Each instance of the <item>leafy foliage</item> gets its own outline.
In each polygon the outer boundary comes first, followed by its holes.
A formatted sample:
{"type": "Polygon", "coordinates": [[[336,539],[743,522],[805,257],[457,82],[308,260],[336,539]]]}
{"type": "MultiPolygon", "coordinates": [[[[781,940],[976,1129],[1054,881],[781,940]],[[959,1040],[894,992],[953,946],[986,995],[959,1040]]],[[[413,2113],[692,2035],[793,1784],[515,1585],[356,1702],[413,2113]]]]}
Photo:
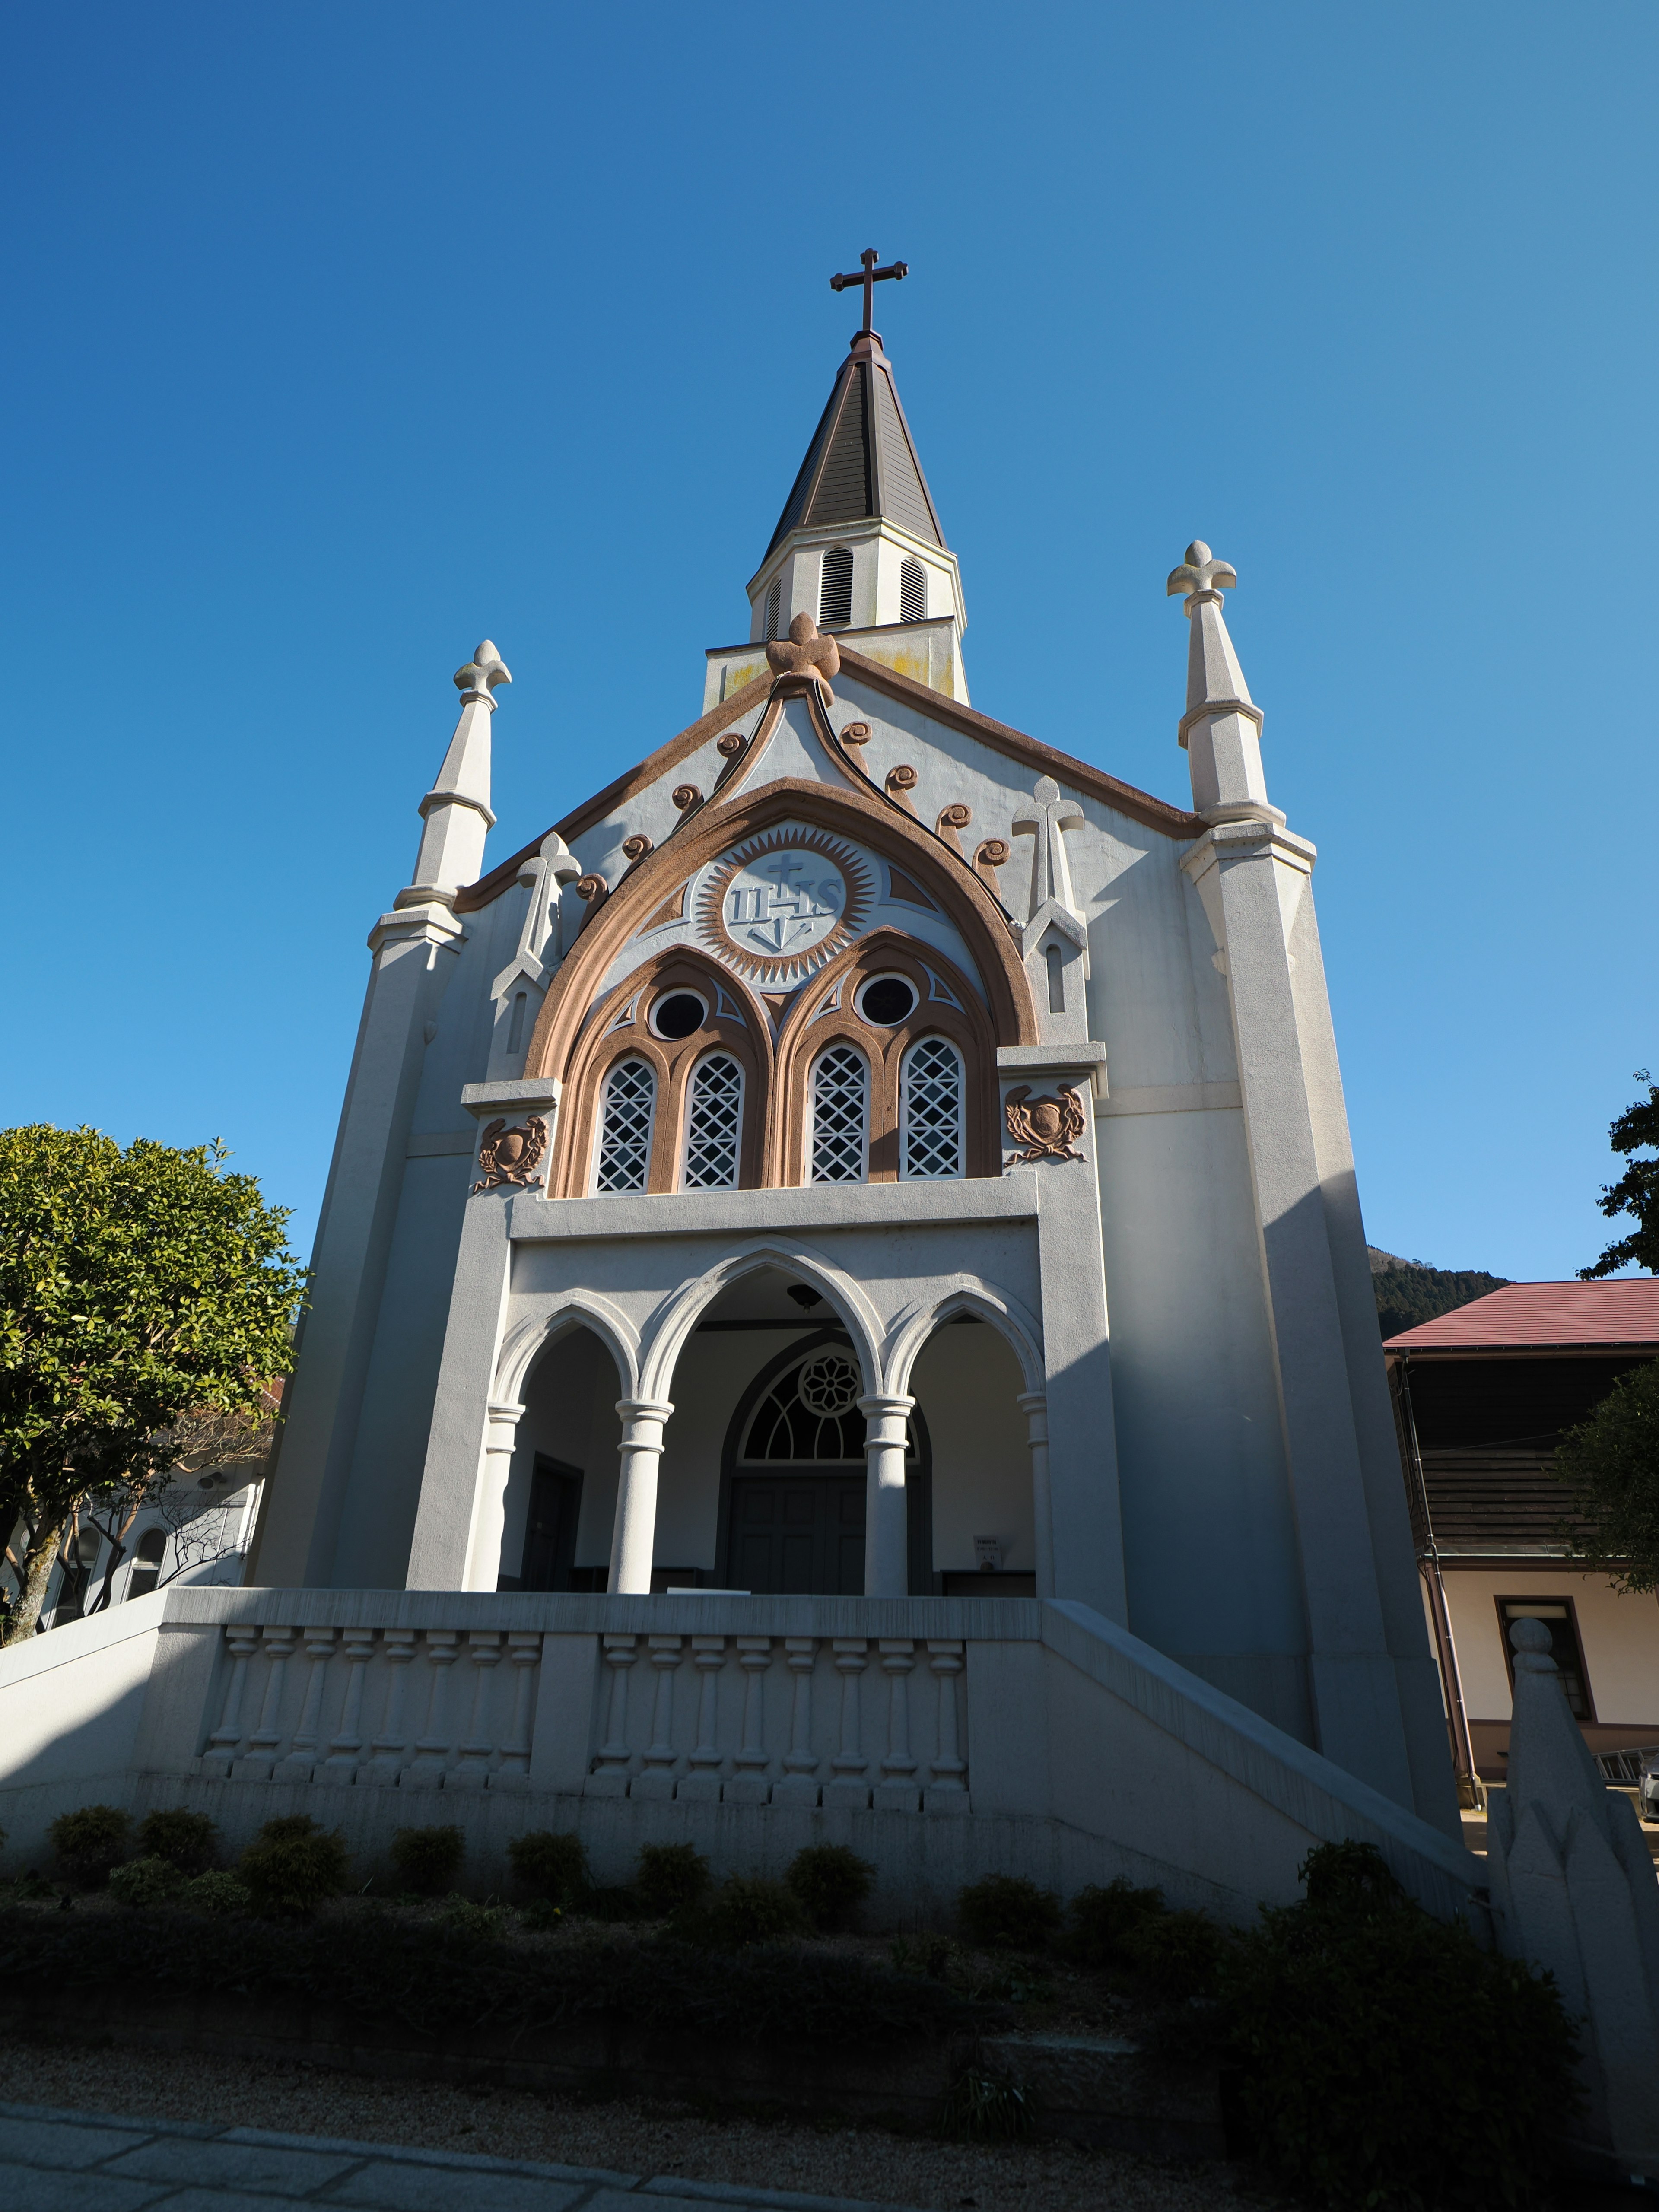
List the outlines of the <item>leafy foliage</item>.
{"type": "Polygon", "coordinates": [[[786,1873],[786,1881],[815,1927],[824,1930],[846,1927],[872,1886],[874,1869],[844,1844],[807,1845],[795,1856],[786,1873]]]}
{"type": "Polygon", "coordinates": [[[133,1859],[114,1869],[109,1875],[107,1887],[121,1904],[136,1909],[164,1905],[177,1898],[187,1887],[186,1878],[171,1861],[156,1855],[133,1859]]]}
{"type": "Polygon", "coordinates": [[[646,1844],[640,1850],[633,1890],[644,1916],[650,1919],[664,1918],[696,1906],[707,1893],[711,1879],[708,1863],[690,1843],[673,1844],[646,1844]]]}
{"type": "Polygon", "coordinates": [[[458,1894],[447,1899],[441,1917],[443,1926],[450,1935],[467,1945],[497,1942],[504,1933],[507,1917],[506,1909],[499,1905],[480,1904],[458,1894]]]}
{"type": "Polygon", "coordinates": [[[307,1916],[345,1888],[348,1855],[340,1833],[324,1832],[312,1816],[301,1814],[276,1818],[264,1824],[254,1843],[244,1849],[236,1872],[252,1895],[256,1911],[269,1916],[307,1916]]]}
{"type": "Polygon", "coordinates": [[[1510,1280],[1483,1271],[1449,1271],[1411,1262],[1384,1269],[1373,1275],[1373,1290],[1378,1313],[1380,1334],[1384,1340],[1466,1305],[1504,1285],[1510,1280]]]}
{"type": "Polygon", "coordinates": [[[1036,2116],[1031,2092],[1024,2085],[980,2070],[965,2071],[947,2094],[941,2118],[942,2132],[978,2140],[1024,2139],[1034,2134],[1036,2116]]]}
{"type": "Polygon", "coordinates": [[[17,1588],[0,1619],[6,1639],[33,1632],[57,1548],[83,1500],[118,1490],[144,1495],[166,1481],[179,1456],[178,1425],[198,1412],[243,1413],[252,1428],[266,1404],[264,1384],[292,1369],[291,1328],[305,1279],[286,1244],[287,1211],[265,1206],[254,1178],[225,1172],[219,1145],[178,1150],[141,1139],[124,1151],[97,1131],[35,1125],[0,1132],[0,1532],[24,1525],[21,1553],[8,1559],[17,1588]]]}
{"type": "Polygon", "coordinates": [[[178,1902],[187,1910],[218,1917],[247,1917],[253,1910],[252,1894],[245,1883],[231,1873],[211,1869],[193,1878],[180,1893],[178,1902]]]}
{"type": "Polygon", "coordinates": [[[182,1809],[153,1811],[142,1820],[137,1835],[140,1855],[166,1860],[185,1876],[196,1876],[214,1867],[219,1853],[219,1836],[216,1826],[207,1815],[182,1809]]]}
{"type": "Polygon", "coordinates": [[[55,1856],[67,1880],[83,1889],[101,1887],[128,1850],[131,1828],[130,1817],[123,1808],[95,1804],[62,1815],[52,1822],[48,1832],[55,1856]]]}
{"type": "Polygon", "coordinates": [[[993,1875],[963,1888],[957,1898],[957,1918],[964,1940],[983,1948],[1033,1951],[1043,1949],[1060,1928],[1061,1917],[1058,1898],[1023,1877],[993,1875]]]}
{"type": "Polygon", "coordinates": [[[507,1852],[516,1880],[534,1896],[565,1907],[586,1895],[592,1884],[585,1849],[578,1835],[534,1830],[511,1839],[507,1852]]]}
{"type": "Polygon", "coordinates": [[[1230,1944],[1217,1981],[1219,2003],[1243,2075],[1242,2112],[1258,2151],[1294,2189],[1331,2208],[1364,2206],[1418,2211],[1534,2203],[1549,2186],[1553,2143],[1573,2112],[1572,2034],[1552,1979],[1481,1948],[1464,1924],[1443,1925],[1407,1897],[1373,1846],[1349,1843],[1320,1847],[1304,1863],[1307,1898],[1292,1907],[1263,1908],[1261,1928],[1230,1944]]]}
{"type": "Polygon", "coordinates": [[[783,1884],[759,1878],[733,1875],[720,1885],[694,1923],[687,1923],[687,1932],[714,1945],[734,1948],[770,1942],[800,1932],[805,1923],[805,1912],[793,1892],[783,1884]]]}
{"type": "Polygon", "coordinates": [[[1636,1218],[1637,1226],[1630,1234],[1609,1245],[1593,1265],[1579,1272],[1582,1280],[1605,1277],[1632,1263],[1651,1273],[1659,1273],[1659,1157],[1649,1159],[1629,1157],[1643,1151],[1659,1151],[1659,1088],[1646,1068],[1636,1071],[1635,1080],[1647,1085],[1648,1098],[1637,1100],[1610,1124],[1609,1142],[1614,1152],[1630,1158],[1625,1173],[1615,1184],[1603,1187],[1598,1206],[1609,1220],[1626,1212],[1636,1218]]]}
{"type": "Polygon", "coordinates": [[[1560,1530],[1572,1556],[1606,1564],[1617,1588],[1630,1594],[1659,1590],[1659,1362],[1649,1362],[1621,1376],[1587,1421],[1560,1437],[1555,1455],[1555,1471],[1572,1495],[1572,1518],[1560,1530]]]}
{"type": "Polygon", "coordinates": [[[1071,1901],[1068,1949],[1079,1964],[1095,1969],[1125,1968],[1139,1963],[1129,1940],[1148,1917],[1164,1913],[1163,1892],[1156,1887],[1138,1887],[1121,1876],[1106,1886],[1090,1886],[1079,1892],[1071,1901]]]}
{"type": "Polygon", "coordinates": [[[398,1829],[391,1844],[391,1856],[407,1889],[418,1895],[441,1895],[453,1888],[465,1856],[465,1838],[460,1826],[451,1825],[398,1829]]]}

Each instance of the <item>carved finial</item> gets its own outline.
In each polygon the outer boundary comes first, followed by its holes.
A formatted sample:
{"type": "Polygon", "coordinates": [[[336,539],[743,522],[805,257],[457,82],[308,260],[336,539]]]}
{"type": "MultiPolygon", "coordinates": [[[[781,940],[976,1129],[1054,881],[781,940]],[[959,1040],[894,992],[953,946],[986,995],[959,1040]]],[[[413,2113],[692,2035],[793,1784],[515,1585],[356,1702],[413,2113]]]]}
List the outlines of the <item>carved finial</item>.
{"type": "Polygon", "coordinates": [[[487,639],[479,644],[471,660],[456,672],[453,681],[465,696],[477,696],[493,705],[490,695],[497,685],[512,683],[510,672],[501,660],[494,642],[487,639]]]}
{"type": "Polygon", "coordinates": [[[1207,544],[1194,540],[1188,548],[1184,562],[1170,574],[1166,586],[1166,596],[1187,593],[1188,613],[1206,597],[1218,602],[1220,591],[1237,586],[1237,575],[1231,565],[1214,558],[1207,544]]]}
{"type": "Polygon", "coordinates": [[[840,651],[834,637],[819,635],[817,624],[810,614],[804,612],[796,615],[791,623],[787,640],[768,641],[765,650],[768,661],[775,676],[795,674],[814,677],[825,684],[840,672],[840,651]]]}
{"type": "Polygon", "coordinates": [[[1524,1672],[1559,1674],[1559,1668],[1553,1656],[1553,1638],[1549,1629],[1543,1620],[1534,1618],[1524,1618],[1512,1623],[1509,1632],[1510,1643],[1516,1654],[1516,1665],[1524,1672]]]}

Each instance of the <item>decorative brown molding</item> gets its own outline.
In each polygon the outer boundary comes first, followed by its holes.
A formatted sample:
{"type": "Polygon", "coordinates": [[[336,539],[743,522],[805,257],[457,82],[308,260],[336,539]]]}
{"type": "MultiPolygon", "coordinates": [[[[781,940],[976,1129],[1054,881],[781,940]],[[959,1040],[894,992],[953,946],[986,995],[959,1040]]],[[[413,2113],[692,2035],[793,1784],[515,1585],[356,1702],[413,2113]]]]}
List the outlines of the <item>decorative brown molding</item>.
{"type": "Polygon", "coordinates": [[[1000,895],[995,872],[1006,865],[1011,856],[1011,848],[1006,840],[993,838],[981,842],[974,856],[974,867],[1000,904],[1000,895]]]}
{"type": "Polygon", "coordinates": [[[804,611],[793,617],[787,639],[769,641],[764,647],[769,666],[777,677],[810,677],[820,686],[826,699],[830,698],[830,682],[839,672],[842,659],[835,637],[820,635],[812,616],[804,611]]]}
{"type": "Polygon", "coordinates": [[[622,848],[624,855],[630,863],[638,861],[654,848],[654,842],[647,834],[637,833],[624,839],[622,848]]]}
{"type": "Polygon", "coordinates": [[[1008,1092],[1005,1103],[1006,1127],[1015,1145],[1026,1147],[1020,1157],[1027,1164],[1042,1159],[1080,1160],[1084,1156],[1073,1147],[1085,1127],[1084,1112],[1073,1084],[1062,1083],[1057,1086],[1059,1095],[1047,1094],[1033,1098],[1029,1085],[1019,1085],[1008,1092]]]}
{"type": "Polygon", "coordinates": [[[961,851],[961,846],[958,833],[969,826],[972,819],[972,808],[965,803],[957,802],[942,808],[937,817],[935,832],[955,850],[961,851]]]}
{"type": "Polygon", "coordinates": [[[683,814],[702,804],[704,796],[698,786],[688,782],[675,787],[672,793],[672,802],[677,810],[683,814]]]}
{"type": "Polygon", "coordinates": [[[890,770],[885,779],[884,787],[890,797],[912,814],[915,811],[910,794],[915,790],[919,779],[916,769],[909,764],[898,764],[890,770]]]}
{"type": "Polygon", "coordinates": [[[540,1180],[541,1163],[548,1147],[549,1132],[544,1117],[532,1114],[524,1123],[509,1127],[503,1118],[496,1118],[487,1126],[479,1146],[478,1164],[483,1171],[481,1180],[473,1185],[470,1195],[506,1185],[532,1187],[540,1180]]]}

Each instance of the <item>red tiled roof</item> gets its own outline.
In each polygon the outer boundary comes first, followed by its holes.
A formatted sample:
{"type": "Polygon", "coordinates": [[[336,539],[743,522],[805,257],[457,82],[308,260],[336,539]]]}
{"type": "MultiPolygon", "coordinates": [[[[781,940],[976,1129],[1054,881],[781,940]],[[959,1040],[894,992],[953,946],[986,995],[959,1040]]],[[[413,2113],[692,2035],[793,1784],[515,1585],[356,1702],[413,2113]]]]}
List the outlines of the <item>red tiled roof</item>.
{"type": "Polygon", "coordinates": [[[1639,1277],[1596,1280],[1511,1284],[1386,1340],[1385,1350],[1401,1351],[1604,1346],[1659,1346],[1659,1277],[1639,1277]]]}

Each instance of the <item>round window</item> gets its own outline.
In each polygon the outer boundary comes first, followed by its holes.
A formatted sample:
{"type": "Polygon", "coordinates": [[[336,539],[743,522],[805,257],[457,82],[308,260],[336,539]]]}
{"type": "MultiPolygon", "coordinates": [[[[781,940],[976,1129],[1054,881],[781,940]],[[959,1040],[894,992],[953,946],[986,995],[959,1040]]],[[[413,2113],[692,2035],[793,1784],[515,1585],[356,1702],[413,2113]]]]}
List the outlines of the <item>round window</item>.
{"type": "Polygon", "coordinates": [[[876,1026],[894,1026],[904,1021],[917,1006],[917,992],[908,980],[897,975],[884,975],[872,979],[864,986],[858,997],[859,1008],[865,1019],[876,1026]]]}
{"type": "Polygon", "coordinates": [[[657,1001],[652,1012],[651,1027],[663,1038],[674,1042],[687,1037],[702,1027],[708,1018],[708,1006],[701,997],[689,990],[672,993],[657,1001]]]}
{"type": "Polygon", "coordinates": [[[808,1362],[799,1371],[798,1389],[803,1403],[820,1416],[838,1416],[850,1411],[859,1398],[860,1385],[858,1366],[839,1352],[829,1352],[808,1362]]]}

